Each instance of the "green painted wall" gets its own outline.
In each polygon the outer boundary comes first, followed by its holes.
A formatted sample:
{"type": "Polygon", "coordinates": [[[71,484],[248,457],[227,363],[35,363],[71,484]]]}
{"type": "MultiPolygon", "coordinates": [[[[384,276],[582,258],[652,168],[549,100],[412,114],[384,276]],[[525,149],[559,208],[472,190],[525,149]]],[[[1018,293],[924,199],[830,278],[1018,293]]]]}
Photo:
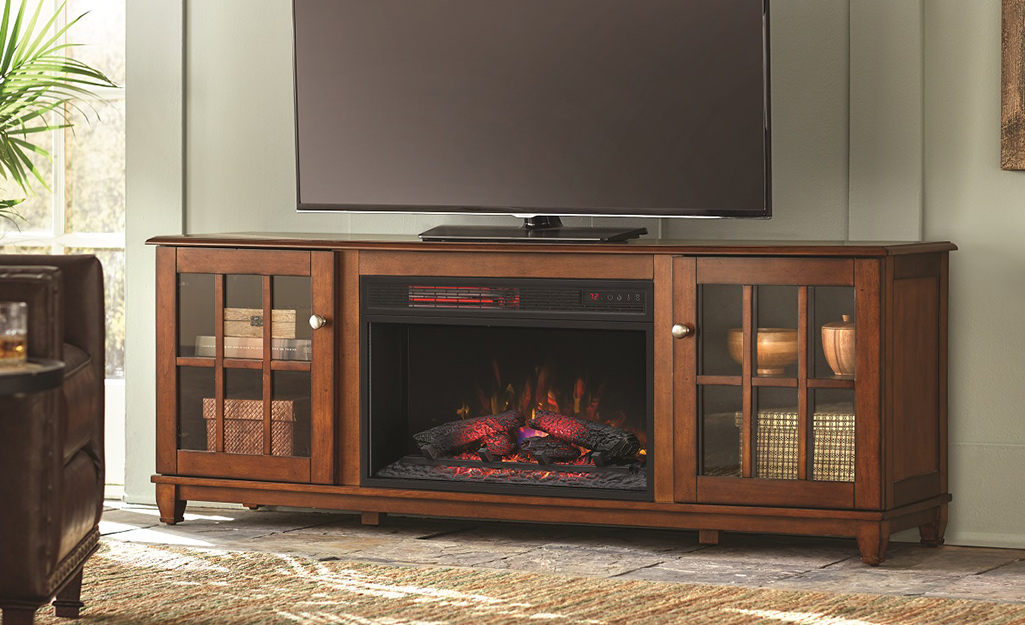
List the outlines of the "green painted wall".
{"type": "Polygon", "coordinates": [[[922,6],[927,0],[858,0],[851,2],[850,75],[850,143],[849,236],[851,240],[916,240],[921,238],[923,170],[923,126],[922,122],[923,72],[923,48],[922,6]]]}
{"type": "MultiPolygon", "coordinates": [[[[1015,318],[1025,300],[1024,218],[1015,213],[1025,188],[1025,174],[999,171],[999,0],[772,0],[774,216],[770,221],[647,220],[649,231],[676,238],[842,240],[952,239],[963,248],[951,260],[951,488],[954,496],[948,542],[1025,546],[1023,490],[1011,476],[1025,474],[1025,421],[1022,417],[1025,332],[1015,318]]],[[[414,233],[441,222],[504,221],[500,218],[296,214],[294,189],[289,0],[133,0],[129,5],[128,335],[129,339],[127,497],[133,501],[152,501],[153,437],[153,251],[141,242],[155,233],[277,230],[293,232],[414,233]]]]}
{"type": "Polygon", "coordinates": [[[954,240],[961,248],[951,258],[950,343],[950,450],[953,538],[959,543],[1025,547],[1025,383],[1025,324],[1021,323],[1025,304],[1025,173],[1000,170],[1000,124],[1001,0],[925,0],[925,40],[925,183],[923,237],[954,240]]]}

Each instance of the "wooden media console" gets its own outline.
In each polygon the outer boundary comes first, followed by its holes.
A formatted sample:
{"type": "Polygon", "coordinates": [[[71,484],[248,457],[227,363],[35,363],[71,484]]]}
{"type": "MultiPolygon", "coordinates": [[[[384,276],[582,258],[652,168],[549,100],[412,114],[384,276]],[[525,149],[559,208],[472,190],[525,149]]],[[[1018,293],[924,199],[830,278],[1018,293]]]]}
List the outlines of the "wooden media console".
{"type": "Polygon", "coordinates": [[[156,237],[149,242],[157,247],[157,497],[163,523],[181,522],[187,500],[361,511],[365,523],[377,524],[386,513],[699,530],[701,543],[716,543],[721,531],[852,537],[867,564],[882,562],[891,533],[918,526],[925,545],[942,544],[947,506],[947,263],[952,244],[682,242],[655,240],[596,245],[425,243],[409,238],[343,238],[320,235],[239,234],[156,237]],[[440,427],[418,440],[444,441],[443,449],[421,449],[413,436],[440,427]],[[467,421],[503,413],[501,421],[467,421]]]}

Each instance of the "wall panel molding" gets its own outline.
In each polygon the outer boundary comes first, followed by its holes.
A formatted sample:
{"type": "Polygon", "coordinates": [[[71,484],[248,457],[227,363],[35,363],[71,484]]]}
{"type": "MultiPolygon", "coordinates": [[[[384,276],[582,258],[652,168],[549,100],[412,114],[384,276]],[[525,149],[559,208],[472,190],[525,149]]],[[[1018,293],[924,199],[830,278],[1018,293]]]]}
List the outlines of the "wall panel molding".
{"type": "Polygon", "coordinates": [[[129,0],[127,4],[126,50],[127,58],[127,97],[126,160],[127,164],[126,251],[126,436],[125,499],[131,501],[154,502],[153,485],[148,481],[155,468],[155,327],[154,290],[155,260],[154,248],[145,246],[145,240],[152,236],[184,232],[184,173],[183,42],[184,0],[129,0]]]}

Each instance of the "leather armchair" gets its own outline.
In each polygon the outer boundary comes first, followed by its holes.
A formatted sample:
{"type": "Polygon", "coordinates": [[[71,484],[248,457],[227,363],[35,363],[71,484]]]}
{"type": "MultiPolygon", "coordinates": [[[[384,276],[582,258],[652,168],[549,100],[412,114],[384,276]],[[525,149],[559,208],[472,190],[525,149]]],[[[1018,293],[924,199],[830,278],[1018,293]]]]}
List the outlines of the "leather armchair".
{"type": "Polygon", "coordinates": [[[104,478],[103,422],[104,418],[105,329],[102,268],[95,256],[0,255],[0,301],[28,301],[29,357],[63,360],[66,364],[62,386],[52,391],[32,394],[0,396],[0,606],[3,612],[3,625],[32,624],[36,610],[54,599],[57,617],[77,617],[81,607],[80,596],[83,563],[98,547],[98,525],[102,509],[104,478]]]}

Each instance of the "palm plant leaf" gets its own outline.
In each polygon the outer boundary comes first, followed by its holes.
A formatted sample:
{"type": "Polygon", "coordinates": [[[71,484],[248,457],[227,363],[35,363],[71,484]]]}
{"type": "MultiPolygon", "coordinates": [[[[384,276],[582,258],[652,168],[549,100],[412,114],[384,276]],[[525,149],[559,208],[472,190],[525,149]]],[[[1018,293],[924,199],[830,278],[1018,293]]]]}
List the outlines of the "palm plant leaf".
{"type": "MultiPolygon", "coordinates": [[[[8,33],[5,27],[4,51],[2,61],[0,64],[0,75],[5,75],[13,59],[14,53],[17,47],[21,25],[24,13],[24,4],[22,4],[15,19],[15,22],[8,33]]],[[[4,26],[7,26],[10,2],[5,2],[5,11],[4,26]]]]}
{"type": "MultiPolygon", "coordinates": [[[[31,56],[37,48],[38,49],[44,38],[57,20],[60,12],[64,7],[66,3],[62,3],[60,8],[39,31],[37,37],[30,43],[30,37],[26,37],[21,43],[18,48],[20,53],[17,58],[21,59],[31,56]]],[[[35,32],[35,26],[42,8],[42,2],[40,2],[30,22],[26,27],[26,32],[30,34],[35,32]]],[[[47,45],[59,39],[60,35],[67,31],[69,24],[50,39],[47,45]]]]}
{"type": "Polygon", "coordinates": [[[0,42],[4,42],[8,41],[8,33],[10,12],[11,6],[10,2],[5,2],[2,20],[0,23],[0,42]]]}
{"type": "MultiPolygon", "coordinates": [[[[50,18],[40,21],[44,0],[40,0],[30,16],[26,11],[26,0],[12,16],[11,2],[6,0],[0,22],[0,177],[18,185],[28,195],[34,180],[48,190],[48,185],[34,164],[31,155],[37,155],[50,159],[49,152],[33,142],[30,137],[57,129],[70,127],[69,110],[86,114],[77,103],[96,99],[92,89],[99,87],[116,87],[103,73],[78,60],[66,56],[74,44],[64,42],[67,33],[84,15],[78,16],[60,27],[56,26],[59,15],[64,11],[64,2],[50,18]]],[[[0,219],[11,219],[15,206],[22,200],[0,200],[0,219]]]]}
{"type": "Polygon", "coordinates": [[[13,208],[25,200],[23,199],[10,199],[8,200],[0,200],[0,222],[5,220],[11,222],[16,228],[19,225],[17,220],[22,218],[13,208]]]}
{"type": "MultiPolygon", "coordinates": [[[[24,30],[27,36],[19,41],[17,43],[15,50],[15,63],[25,55],[26,48],[31,46],[32,36],[36,31],[36,25],[43,6],[43,2],[39,2],[36,8],[24,30]]],[[[23,13],[25,6],[24,2],[20,5],[19,13],[23,13]]],[[[37,37],[40,39],[45,35],[45,30],[37,37]]]]}

